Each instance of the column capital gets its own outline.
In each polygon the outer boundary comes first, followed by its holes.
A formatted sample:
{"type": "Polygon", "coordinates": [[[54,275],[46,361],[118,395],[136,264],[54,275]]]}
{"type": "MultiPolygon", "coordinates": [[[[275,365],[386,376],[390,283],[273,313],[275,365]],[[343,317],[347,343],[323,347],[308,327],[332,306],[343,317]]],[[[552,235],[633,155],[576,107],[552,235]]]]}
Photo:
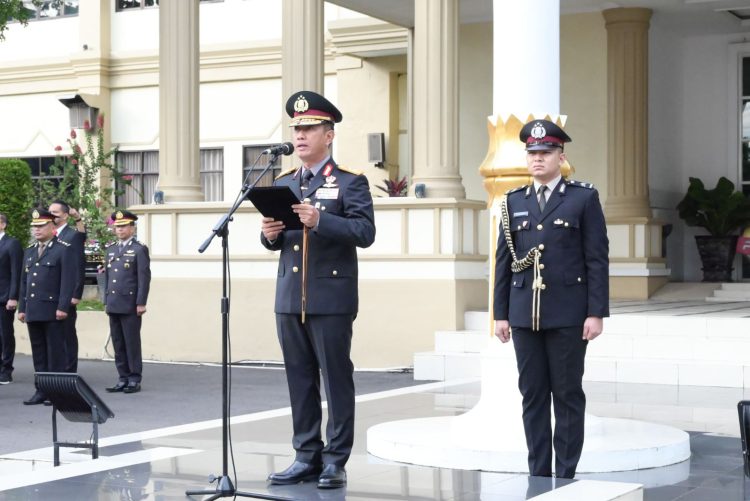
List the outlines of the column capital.
{"type": "Polygon", "coordinates": [[[652,9],[644,8],[613,8],[601,11],[605,21],[605,25],[608,30],[615,25],[627,23],[638,24],[644,24],[648,26],[653,13],[652,9]]]}

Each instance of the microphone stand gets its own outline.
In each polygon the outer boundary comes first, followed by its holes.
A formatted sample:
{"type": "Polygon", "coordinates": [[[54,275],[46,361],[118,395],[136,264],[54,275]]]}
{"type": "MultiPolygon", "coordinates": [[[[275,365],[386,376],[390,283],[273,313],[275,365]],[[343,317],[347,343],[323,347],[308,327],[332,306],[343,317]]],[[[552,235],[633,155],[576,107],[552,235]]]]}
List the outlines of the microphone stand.
{"type": "MultiPolygon", "coordinates": [[[[250,192],[276,161],[281,152],[272,150],[270,160],[261,173],[249,186],[247,182],[251,169],[235,202],[226,214],[222,216],[212,230],[212,232],[199,248],[200,253],[204,252],[215,236],[220,236],[222,240],[222,291],[221,306],[222,328],[222,436],[223,468],[221,477],[209,476],[209,482],[217,481],[216,490],[185,491],[186,496],[211,495],[206,501],[211,501],[224,497],[243,497],[282,501],[294,501],[289,498],[263,494],[238,491],[233,484],[228,474],[229,422],[229,397],[231,389],[228,383],[228,348],[229,326],[228,269],[229,256],[228,247],[228,227],[233,215],[250,192]]],[[[257,158],[253,166],[259,162],[257,158]]]]}

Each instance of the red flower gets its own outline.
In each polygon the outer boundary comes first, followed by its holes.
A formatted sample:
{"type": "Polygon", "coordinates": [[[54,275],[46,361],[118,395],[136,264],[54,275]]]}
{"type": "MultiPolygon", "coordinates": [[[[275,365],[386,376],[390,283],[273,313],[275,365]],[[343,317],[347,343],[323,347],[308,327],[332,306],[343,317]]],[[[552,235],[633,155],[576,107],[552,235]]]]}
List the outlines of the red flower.
{"type": "Polygon", "coordinates": [[[59,145],[55,147],[54,150],[59,152],[60,151],[62,150],[62,147],[59,145]]]}
{"type": "Polygon", "coordinates": [[[102,203],[103,202],[99,199],[98,198],[95,202],[95,206],[98,208],[100,208],[102,203]]]}
{"type": "Polygon", "coordinates": [[[83,129],[87,131],[91,129],[90,123],[88,119],[85,119],[83,125],[83,129]]]}
{"type": "Polygon", "coordinates": [[[80,155],[81,153],[82,155],[82,150],[80,146],[81,145],[75,144],[73,148],[75,153],[80,155]]]}
{"type": "Polygon", "coordinates": [[[72,165],[77,165],[78,163],[77,159],[73,158],[72,157],[70,161],[72,165]]]}
{"type": "Polygon", "coordinates": [[[99,114],[97,117],[97,126],[99,129],[103,128],[104,124],[104,118],[102,114],[99,114]]]}
{"type": "Polygon", "coordinates": [[[77,135],[74,129],[71,129],[70,136],[73,140],[74,139],[78,136],[77,135]]]}
{"type": "Polygon", "coordinates": [[[125,181],[131,181],[133,180],[133,176],[131,175],[123,175],[122,178],[125,181]]]}

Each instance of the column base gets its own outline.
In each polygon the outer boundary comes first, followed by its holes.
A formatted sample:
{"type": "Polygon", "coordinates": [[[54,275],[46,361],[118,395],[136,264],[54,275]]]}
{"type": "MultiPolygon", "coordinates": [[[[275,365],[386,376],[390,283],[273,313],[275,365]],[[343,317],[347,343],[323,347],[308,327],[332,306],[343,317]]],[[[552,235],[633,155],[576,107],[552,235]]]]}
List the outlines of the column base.
{"type": "Polygon", "coordinates": [[[192,186],[188,187],[165,187],[160,189],[164,192],[164,199],[165,203],[192,202],[200,202],[204,201],[204,195],[198,185],[198,188],[192,186]]]}
{"type": "Polygon", "coordinates": [[[647,299],[651,296],[658,290],[669,282],[669,276],[614,276],[610,275],[610,299],[647,299]]]}
{"type": "Polygon", "coordinates": [[[462,185],[460,176],[449,176],[443,177],[424,176],[413,178],[409,191],[409,196],[415,196],[415,188],[417,184],[425,184],[425,198],[452,198],[460,200],[466,199],[466,194],[464,186],[462,185]]]}

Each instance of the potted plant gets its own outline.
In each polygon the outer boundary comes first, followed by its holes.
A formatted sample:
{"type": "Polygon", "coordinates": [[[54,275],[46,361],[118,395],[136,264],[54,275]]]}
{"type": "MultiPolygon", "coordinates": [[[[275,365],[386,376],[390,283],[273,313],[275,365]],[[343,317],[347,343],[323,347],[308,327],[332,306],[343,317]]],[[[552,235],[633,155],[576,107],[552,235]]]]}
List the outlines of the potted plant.
{"type": "Polygon", "coordinates": [[[377,188],[387,193],[389,197],[405,197],[407,192],[408,185],[407,180],[405,175],[401,180],[395,179],[385,179],[384,181],[385,187],[381,186],[377,186],[377,188]]]}
{"type": "Polygon", "coordinates": [[[738,231],[750,223],[750,201],[741,191],[735,191],[735,185],[725,177],[720,178],[715,188],[708,190],[699,178],[690,177],[687,193],[677,207],[680,218],[689,226],[703,227],[711,235],[695,237],[698,249],[703,265],[703,282],[722,282],[731,281],[738,231]]]}

